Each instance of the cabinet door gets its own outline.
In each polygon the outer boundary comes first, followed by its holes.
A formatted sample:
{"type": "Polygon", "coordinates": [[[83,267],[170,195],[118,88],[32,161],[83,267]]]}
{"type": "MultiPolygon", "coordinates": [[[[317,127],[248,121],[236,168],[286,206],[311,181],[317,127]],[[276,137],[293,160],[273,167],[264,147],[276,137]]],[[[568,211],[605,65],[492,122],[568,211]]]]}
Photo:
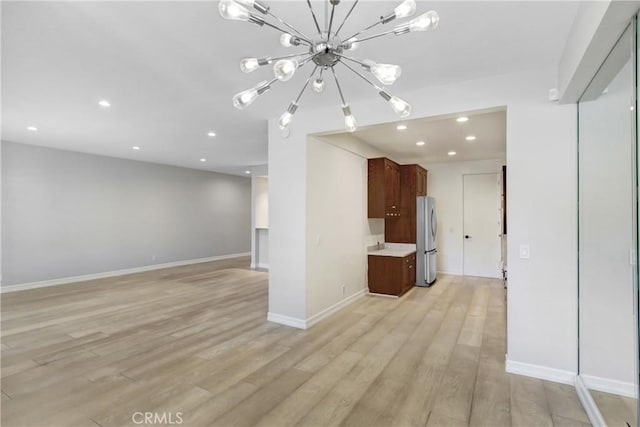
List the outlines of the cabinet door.
{"type": "Polygon", "coordinates": [[[423,169],[418,167],[416,170],[417,188],[417,196],[426,196],[427,194],[427,171],[423,169]]]}
{"type": "Polygon", "coordinates": [[[403,273],[404,271],[404,258],[368,255],[368,283],[369,291],[373,293],[392,295],[400,295],[403,291],[405,277],[403,273]]]}
{"type": "Polygon", "coordinates": [[[368,159],[368,218],[385,218],[386,208],[386,201],[385,193],[386,181],[385,174],[386,162],[384,158],[368,159]]]}
{"type": "Polygon", "coordinates": [[[385,165],[385,196],[386,206],[388,211],[394,213],[398,212],[400,208],[400,171],[399,166],[388,160],[385,165]]]}

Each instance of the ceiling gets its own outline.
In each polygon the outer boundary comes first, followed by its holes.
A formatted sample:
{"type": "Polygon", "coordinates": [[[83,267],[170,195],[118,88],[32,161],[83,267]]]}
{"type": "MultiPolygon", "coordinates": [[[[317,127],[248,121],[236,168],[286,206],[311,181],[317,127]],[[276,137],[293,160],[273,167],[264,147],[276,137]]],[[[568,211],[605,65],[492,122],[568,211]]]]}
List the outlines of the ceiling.
{"type": "MultiPolygon", "coordinates": [[[[188,1],[164,2],[2,2],[2,140],[237,174],[267,162],[267,118],[277,118],[295,96],[309,73],[302,70],[289,83],[277,84],[245,111],[237,111],[230,102],[233,94],[273,76],[268,66],[250,75],[241,73],[237,64],[242,57],[285,54],[293,52],[279,46],[276,30],[221,19],[216,2],[188,1]],[[99,107],[101,98],[110,101],[111,107],[99,107]],[[212,138],[206,135],[210,130],[217,134],[212,138]],[[36,125],[38,132],[25,129],[36,125]]],[[[393,85],[393,92],[557,64],[577,8],[577,2],[509,1],[452,1],[436,2],[418,1],[418,11],[438,10],[441,24],[436,32],[383,38],[364,43],[354,56],[403,65],[402,77],[393,85]]],[[[398,2],[361,1],[344,29],[345,35],[360,29],[394,7],[398,2]]],[[[273,11],[308,33],[313,25],[304,1],[269,2],[273,11]]],[[[343,89],[348,100],[375,96],[370,87],[353,77],[345,75],[343,89]]],[[[335,94],[330,90],[321,95],[307,94],[299,108],[337,105],[335,94]]],[[[343,0],[336,10],[340,21],[352,3],[343,0]]],[[[314,2],[321,24],[324,20],[324,2],[314,2]]]]}
{"type": "MultiPolygon", "coordinates": [[[[406,120],[361,128],[354,132],[346,134],[359,140],[401,163],[405,164],[418,163],[424,165],[429,163],[497,159],[506,159],[506,110],[502,108],[495,108],[410,120],[406,120]],[[456,121],[461,117],[467,117],[469,121],[463,122],[456,121]],[[406,130],[398,130],[397,125],[406,125],[406,130]],[[466,140],[470,136],[475,136],[475,140],[466,140]],[[419,141],[424,142],[424,145],[415,145],[419,141]],[[456,152],[449,156],[448,152],[456,152]]],[[[322,135],[325,141],[339,144],[345,134],[322,135]]]]}

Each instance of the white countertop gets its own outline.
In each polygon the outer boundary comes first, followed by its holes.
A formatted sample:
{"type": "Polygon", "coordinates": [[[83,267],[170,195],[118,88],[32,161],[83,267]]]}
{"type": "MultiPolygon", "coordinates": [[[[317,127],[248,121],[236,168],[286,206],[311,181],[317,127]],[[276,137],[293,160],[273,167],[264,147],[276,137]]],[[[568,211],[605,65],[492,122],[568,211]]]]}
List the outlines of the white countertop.
{"type": "Polygon", "coordinates": [[[416,244],[391,243],[384,243],[384,249],[368,251],[368,255],[381,256],[404,257],[416,252],[416,244]]]}

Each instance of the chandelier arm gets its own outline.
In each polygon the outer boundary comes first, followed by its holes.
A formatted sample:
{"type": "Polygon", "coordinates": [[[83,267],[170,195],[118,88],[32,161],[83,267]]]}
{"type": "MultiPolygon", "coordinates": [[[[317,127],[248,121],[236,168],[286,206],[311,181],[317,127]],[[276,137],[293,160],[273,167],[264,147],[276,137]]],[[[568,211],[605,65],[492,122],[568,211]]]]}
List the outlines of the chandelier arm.
{"type": "Polygon", "coordinates": [[[369,66],[368,65],[362,61],[352,57],[341,54],[336,54],[341,58],[343,58],[356,63],[365,67],[369,66]]]}
{"type": "Polygon", "coordinates": [[[304,55],[309,53],[305,51],[306,52],[302,52],[276,57],[269,57],[270,60],[273,61],[290,58],[304,55]]]}
{"type": "Polygon", "coordinates": [[[344,18],[341,24],[338,28],[335,33],[336,38],[349,17],[352,12],[358,3],[359,0],[355,0],[355,1],[350,9],[344,18]]]}
{"type": "Polygon", "coordinates": [[[298,104],[310,81],[316,72],[318,68],[317,64],[307,79],[297,97],[295,101],[296,104],[298,104]]]}
{"type": "Polygon", "coordinates": [[[295,27],[269,11],[268,10],[267,14],[277,20],[284,25],[298,34],[302,39],[310,44],[311,44],[310,38],[304,33],[299,30],[295,27]]]}
{"type": "Polygon", "coordinates": [[[357,32],[349,37],[344,39],[344,40],[348,40],[353,38],[371,29],[380,24],[382,24],[384,23],[382,19],[357,32]]]}
{"type": "Polygon", "coordinates": [[[314,53],[316,54],[311,54],[307,57],[300,61],[299,60],[299,64],[298,68],[301,68],[314,58],[319,53],[314,53]]]}
{"type": "Polygon", "coordinates": [[[354,69],[350,66],[344,62],[340,61],[340,63],[357,75],[360,77],[370,85],[376,89],[380,94],[380,92],[384,92],[386,93],[383,88],[380,87],[374,83],[361,73],[354,69]]]}
{"type": "MultiPolygon", "coordinates": [[[[283,33],[289,34],[289,31],[283,29],[279,27],[278,26],[263,20],[261,25],[265,25],[283,33]]],[[[311,45],[311,41],[309,40],[300,38],[300,40],[310,45],[311,45]]]]}
{"type": "Polygon", "coordinates": [[[334,77],[339,94],[340,98],[342,102],[342,105],[346,105],[347,104],[344,98],[344,96],[340,85],[336,74],[334,69],[332,66],[331,70],[334,77]]]}
{"type": "Polygon", "coordinates": [[[326,41],[328,42],[331,37],[331,31],[333,24],[335,8],[335,4],[332,2],[331,14],[330,17],[327,33],[327,37],[326,41]]]}
{"type": "Polygon", "coordinates": [[[310,0],[307,0],[307,4],[311,13],[312,16],[317,30],[320,35],[322,32],[319,25],[315,14],[312,6],[310,0]]]}
{"type": "Polygon", "coordinates": [[[360,39],[357,40],[358,43],[384,36],[394,34],[399,35],[407,33],[405,32],[397,33],[395,29],[394,29],[387,31],[373,35],[360,39]]]}

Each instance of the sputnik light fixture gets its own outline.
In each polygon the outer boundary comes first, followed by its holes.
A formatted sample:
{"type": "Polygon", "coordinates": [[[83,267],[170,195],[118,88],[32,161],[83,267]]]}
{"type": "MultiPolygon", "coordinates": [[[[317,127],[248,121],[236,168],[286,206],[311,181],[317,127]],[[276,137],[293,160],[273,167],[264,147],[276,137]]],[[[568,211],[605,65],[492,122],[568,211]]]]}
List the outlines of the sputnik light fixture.
{"type": "Polygon", "coordinates": [[[340,0],[326,0],[331,6],[330,17],[324,31],[320,26],[310,0],[305,0],[315,25],[312,38],[271,12],[269,7],[257,0],[219,0],[219,14],[226,19],[249,22],[262,27],[266,26],[281,32],[280,42],[283,47],[302,47],[307,50],[279,57],[245,58],[241,60],[240,67],[243,72],[250,73],[261,67],[273,64],[274,78],[269,81],[265,80],[252,87],[233,96],[233,105],[240,110],[246,108],[278,81],[285,82],[291,79],[297,70],[312,62],[314,67],[295,100],[291,102],[279,120],[279,127],[287,133],[304,92],[311,83],[312,92],[323,93],[325,86],[325,78],[329,73],[335,82],[341,103],[345,126],[348,131],[356,131],[357,125],[350,106],[346,101],[336,71],[336,65],[341,64],[347,70],[357,75],[375,89],[399,117],[406,118],[411,114],[411,107],[406,101],[389,93],[360,71],[358,67],[371,74],[384,86],[392,85],[401,74],[401,66],[378,63],[368,59],[362,60],[349,56],[345,52],[354,50],[363,42],[387,35],[400,35],[418,31],[431,31],[437,28],[440,16],[434,11],[426,12],[389,30],[371,35],[364,34],[376,26],[387,24],[395,19],[406,18],[416,14],[416,0],[404,0],[391,12],[381,17],[374,23],[348,37],[340,38],[340,32],[360,0],[355,0],[344,17],[339,27],[334,27],[335,8],[339,5],[340,0]],[[268,17],[277,22],[267,22],[268,17]]]}

